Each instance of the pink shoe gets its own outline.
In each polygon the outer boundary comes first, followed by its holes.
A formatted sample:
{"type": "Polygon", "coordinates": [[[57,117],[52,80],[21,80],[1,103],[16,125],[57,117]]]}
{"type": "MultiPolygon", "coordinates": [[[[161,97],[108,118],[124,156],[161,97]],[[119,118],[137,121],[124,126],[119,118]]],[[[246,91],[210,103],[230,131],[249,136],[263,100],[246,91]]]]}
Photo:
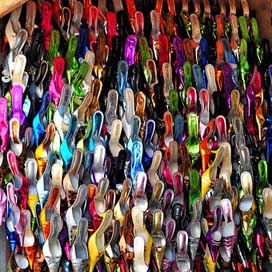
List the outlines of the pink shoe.
{"type": "Polygon", "coordinates": [[[2,225],[4,217],[5,217],[6,210],[7,198],[7,197],[3,189],[0,188],[0,226],[2,225]]]}

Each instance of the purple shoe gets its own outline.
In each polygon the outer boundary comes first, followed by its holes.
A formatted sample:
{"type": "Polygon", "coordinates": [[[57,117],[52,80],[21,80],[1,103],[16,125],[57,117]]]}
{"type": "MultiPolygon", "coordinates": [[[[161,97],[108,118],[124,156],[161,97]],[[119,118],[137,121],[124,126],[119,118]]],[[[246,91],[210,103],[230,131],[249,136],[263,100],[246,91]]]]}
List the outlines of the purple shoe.
{"type": "Polygon", "coordinates": [[[6,210],[7,198],[7,197],[3,189],[1,187],[0,189],[0,226],[2,225],[4,217],[5,217],[6,210]]]}
{"type": "Polygon", "coordinates": [[[212,228],[207,232],[206,239],[208,243],[209,248],[213,262],[215,262],[217,259],[218,254],[220,247],[222,236],[222,220],[223,210],[221,206],[217,206],[215,209],[214,214],[214,222],[212,228]]]}

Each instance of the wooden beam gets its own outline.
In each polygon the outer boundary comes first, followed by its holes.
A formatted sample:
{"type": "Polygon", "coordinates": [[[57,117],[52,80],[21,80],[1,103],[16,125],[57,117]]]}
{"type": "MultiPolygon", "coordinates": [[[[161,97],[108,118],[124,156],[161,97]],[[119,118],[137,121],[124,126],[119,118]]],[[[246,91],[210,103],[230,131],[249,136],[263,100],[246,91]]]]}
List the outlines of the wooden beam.
{"type": "Polygon", "coordinates": [[[1,0],[0,9],[0,18],[1,18],[11,12],[15,9],[23,4],[29,0],[1,0]]]}

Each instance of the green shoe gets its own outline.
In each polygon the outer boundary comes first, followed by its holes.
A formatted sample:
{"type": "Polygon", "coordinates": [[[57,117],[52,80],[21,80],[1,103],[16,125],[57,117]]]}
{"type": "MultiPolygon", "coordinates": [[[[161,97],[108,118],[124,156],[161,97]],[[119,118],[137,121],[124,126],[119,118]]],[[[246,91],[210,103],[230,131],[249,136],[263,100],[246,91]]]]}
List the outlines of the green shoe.
{"type": "Polygon", "coordinates": [[[182,95],[183,103],[186,103],[186,97],[187,89],[192,86],[193,86],[192,81],[192,67],[190,62],[186,60],[183,66],[184,78],[184,86],[182,90],[182,95]]]}
{"type": "Polygon", "coordinates": [[[261,63],[263,58],[263,55],[261,47],[261,40],[259,35],[259,31],[258,24],[256,18],[254,18],[252,17],[250,21],[251,21],[251,27],[254,41],[256,45],[256,52],[259,63],[261,63]]]}
{"type": "Polygon", "coordinates": [[[191,210],[193,207],[193,205],[196,199],[201,199],[200,182],[200,177],[198,171],[194,169],[192,169],[189,174],[190,188],[189,196],[190,208],[191,210]]]}
{"type": "Polygon", "coordinates": [[[247,78],[249,71],[249,65],[247,59],[247,43],[245,39],[241,39],[240,50],[240,70],[243,87],[244,91],[246,90],[247,84],[247,78]]]}
{"type": "Polygon", "coordinates": [[[68,49],[65,57],[65,61],[67,70],[67,76],[69,84],[72,81],[70,81],[73,76],[73,75],[77,69],[78,69],[79,65],[76,58],[75,59],[75,55],[77,48],[78,43],[78,39],[76,36],[72,35],[71,36],[69,40],[68,49]]]}
{"type": "Polygon", "coordinates": [[[188,148],[189,153],[191,156],[193,162],[198,158],[200,150],[200,145],[199,147],[200,141],[198,125],[198,117],[196,113],[190,113],[188,114],[187,115],[188,132],[188,136],[186,139],[186,144],[188,148]]]}
{"type": "Polygon", "coordinates": [[[178,113],[179,97],[178,93],[175,89],[171,89],[173,90],[170,90],[169,103],[169,109],[172,115],[173,116],[174,116],[178,113]]]}
{"type": "Polygon", "coordinates": [[[60,56],[59,48],[60,44],[60,32],[58,30],[54,29],[50,31],[50,46],[48,52],[48,60],[51,66],[53,66],[54,60],[55,57],[60,56]]]}
{"type": "Polygon", "coordinates": [[[263,204],[264,206],[262,193],[264,188],[268,187],[268,171],[267,162],[264,160],[260,160],[258,164],[258,177],[259,177],[256,188],[256,195],[258,203],[260,215],[263,211],[263,204]]]}
{"type": "Polygon", "coordinates": [[[245,41],[247,42],[251,41],[250,40],[248,29],[247,20],[244,16],[240,16],[238,20],[239,20],[240,29],[242,34],[243,39],[247,40],[245,41]]]}
{"type": "Polygon", "coordinates": [[[147,40],[145,36],[139,36],[138,39],[138,44],[141,57],[141,63],[144,73],[146,81],[149,82],[149,71],[147,70],[146,63],[148,59],[152,59],[150,51],[147,40]]]}

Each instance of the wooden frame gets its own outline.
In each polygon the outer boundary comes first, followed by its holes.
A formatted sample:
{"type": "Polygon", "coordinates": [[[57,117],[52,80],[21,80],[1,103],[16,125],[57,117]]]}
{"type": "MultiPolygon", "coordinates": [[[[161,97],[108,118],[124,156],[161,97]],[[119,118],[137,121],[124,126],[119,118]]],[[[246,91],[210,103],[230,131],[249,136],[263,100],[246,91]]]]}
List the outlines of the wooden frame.
{"type": "Polygon", "coordinates": [[[15,9],[28,1],[29,0],[1,0],[0,7],[0,18],[1,18],[11,12],[15,9]]]}

